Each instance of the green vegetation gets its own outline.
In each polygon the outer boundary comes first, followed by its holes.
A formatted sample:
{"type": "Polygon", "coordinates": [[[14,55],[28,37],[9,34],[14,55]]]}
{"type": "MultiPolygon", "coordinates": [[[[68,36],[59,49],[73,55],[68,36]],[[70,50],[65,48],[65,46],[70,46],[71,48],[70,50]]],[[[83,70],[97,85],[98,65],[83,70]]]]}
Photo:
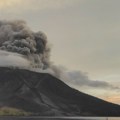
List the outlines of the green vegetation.
{"type": "Polygon", "coordinates": [[[25,111],[14,108],[7,107],[3,107],[1,108],[0,109],[0,116],[28,116],[32,114],[29,112],[25,112],[25,111]]]}

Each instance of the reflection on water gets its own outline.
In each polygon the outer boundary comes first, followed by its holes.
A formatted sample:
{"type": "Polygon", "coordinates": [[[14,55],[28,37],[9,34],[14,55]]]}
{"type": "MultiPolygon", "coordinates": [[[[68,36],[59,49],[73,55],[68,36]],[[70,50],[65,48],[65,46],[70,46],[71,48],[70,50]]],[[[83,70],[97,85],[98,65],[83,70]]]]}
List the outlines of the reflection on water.
{"type": "Polygon", "coordinates": [[[109,118],[105,117],[35,117],[37,116],[31,117],[22,117],[8,116],[3,116],[5,117],[0,117],[0,120],[120,120],[120,117],[107,117],[109,118]]]}

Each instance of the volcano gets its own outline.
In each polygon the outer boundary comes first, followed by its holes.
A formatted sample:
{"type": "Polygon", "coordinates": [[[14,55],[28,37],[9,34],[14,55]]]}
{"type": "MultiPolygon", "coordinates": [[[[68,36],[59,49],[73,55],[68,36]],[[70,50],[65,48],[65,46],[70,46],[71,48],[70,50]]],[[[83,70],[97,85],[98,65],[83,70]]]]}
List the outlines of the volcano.
{"type": "Polygon", "coordinates": [[[23,110],[27,112],[32,113],[32,115],[47,116],[120,116],[120,106],[116,104],[110,103],[92,96],[86,94],[74,89],[70,87],[60,80],[53,76],[47,73],[40,73],[34,72],[32,71],[9,67],[0,67],[0,108],[1,108],[5,107],[18,109],[23,110]]]}

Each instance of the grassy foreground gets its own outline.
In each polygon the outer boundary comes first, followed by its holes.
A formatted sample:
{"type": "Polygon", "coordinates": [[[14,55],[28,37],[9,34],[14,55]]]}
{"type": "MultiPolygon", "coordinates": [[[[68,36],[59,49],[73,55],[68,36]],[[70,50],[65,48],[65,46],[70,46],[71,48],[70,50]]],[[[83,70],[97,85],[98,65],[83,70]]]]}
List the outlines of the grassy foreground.
{"type": "Polygon", "coordinates": [[[32,114],[29,112],[25,112],[25,111],[14,108],[7,107],[3,107],[1,108],[0,109],[0,116],[28,116],[32,114]]]}

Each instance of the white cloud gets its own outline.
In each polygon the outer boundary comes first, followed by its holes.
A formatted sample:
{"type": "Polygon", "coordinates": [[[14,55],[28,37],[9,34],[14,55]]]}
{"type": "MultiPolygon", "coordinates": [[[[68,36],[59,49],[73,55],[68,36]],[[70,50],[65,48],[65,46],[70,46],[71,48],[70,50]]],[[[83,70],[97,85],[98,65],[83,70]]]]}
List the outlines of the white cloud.
{"type": "Polygon", "coordinates": [[[30,62],[21,55],[20,55],[16,53],[14,53],[3,51],[0,50],[0,67],[8,67],[6,66],[11,67],[16,67],[25,68],[29,68],[30,64],[30,62]]]}

